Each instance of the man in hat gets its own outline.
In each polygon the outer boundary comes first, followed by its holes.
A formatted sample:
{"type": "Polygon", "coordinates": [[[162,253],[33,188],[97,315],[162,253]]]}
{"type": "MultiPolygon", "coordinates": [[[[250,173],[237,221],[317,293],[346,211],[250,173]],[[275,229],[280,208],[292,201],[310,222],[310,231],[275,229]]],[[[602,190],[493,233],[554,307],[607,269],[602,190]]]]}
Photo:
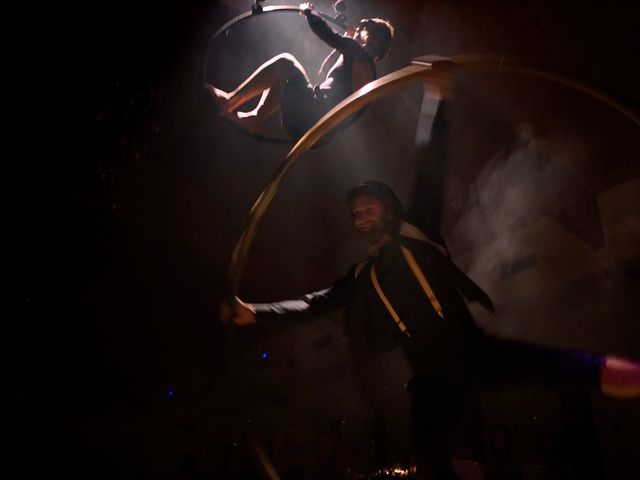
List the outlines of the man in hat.
{"type": "MultiPolygon", "coordinates": [[[[344,324],[353,347],[367,354],[375,354],[400,345],[414,374],[407,388],[410,397],[414,448],[420,478],[452,479],[456,477],[451,464],[451,454],[459,424],[472,392],[481,386],[529,381],[551,385],[600,388],[606,394],[619,397],[640,397],[640,364],[616,357],[554,349],[520,342],[498,339],[486,333],[475,324],[467,305],[475,302],[492,313],[493,306],[489,296],[453,263],[435,224],[424,211],[425,200],[414,194],[413,207],[407,214],[393,190],[383,182],[368,181],[351,189],[346,198],[354,229],[367,245],[368,259],[355,264],[331,288],[307,295],[297,300],[265,304],[246,304],[238,299],[233,308],[223,305],[222,320],[240,325],[252,324],[269,314],[318,313],[335,308],[346,307],[344,324]]],[[[434,129],[441,125],[447,103],[441,102],[434,123],[434,129]]],[[[432,147],[437,148],[442,139],[433,137],[432,147]]]]}

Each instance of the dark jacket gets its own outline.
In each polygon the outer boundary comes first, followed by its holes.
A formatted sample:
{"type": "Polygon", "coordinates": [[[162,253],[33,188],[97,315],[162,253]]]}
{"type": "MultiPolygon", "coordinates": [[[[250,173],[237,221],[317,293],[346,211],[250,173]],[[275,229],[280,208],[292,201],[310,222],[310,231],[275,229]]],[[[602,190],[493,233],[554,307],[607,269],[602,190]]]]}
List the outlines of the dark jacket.
{"type": "Polygon", "coordinates": [[[375,354],[401,345],[414,371],[460,367],[467,361],[467,353],[474,351],[485,335],[475,324],[467,308],[466,302],[478,302],[491,311],[493,307],[488,296],[448,258],[429,243],[400,235],[396,240],[384,246],[377,257],[351,266],[346,274],[335,282],[331,288],[308,294],[298,300],[256,305],[257,314],[269,313],[282,314],[297,312],[305,312],[318,315],[345,306],[345,330],[355,348],[362,352],[375,354]],[[443,308],[443,319],[437,314],[401,253],[401,244],[411,251],[443,308]],[[381,288],[409,330],[410,337],[402,333],[379,297],[372,283],[370,271],[374,263],[381,288]]]}

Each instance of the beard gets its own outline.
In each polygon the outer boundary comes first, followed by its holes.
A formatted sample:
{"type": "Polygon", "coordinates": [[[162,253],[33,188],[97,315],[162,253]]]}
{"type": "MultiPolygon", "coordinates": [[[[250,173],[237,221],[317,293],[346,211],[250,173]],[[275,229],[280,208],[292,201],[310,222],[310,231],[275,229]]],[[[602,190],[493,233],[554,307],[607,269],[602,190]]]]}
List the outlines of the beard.
{"type": "Polygon", "coordinates": [[[394,223],[393,219],[389,217],[390,218],[383,218],[373,222],[365,227],[357,229],[358,236],[368,244],[374,244],[383,239],[386,234],[389,234],[393,236],[393,227],[394,223]]]}

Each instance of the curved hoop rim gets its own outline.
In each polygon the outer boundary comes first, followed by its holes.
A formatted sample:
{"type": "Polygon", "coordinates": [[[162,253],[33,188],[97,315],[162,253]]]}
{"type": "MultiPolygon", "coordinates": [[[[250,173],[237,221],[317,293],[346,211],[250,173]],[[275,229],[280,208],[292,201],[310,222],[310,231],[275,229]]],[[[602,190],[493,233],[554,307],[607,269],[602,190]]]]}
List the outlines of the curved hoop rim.
{"type": "MultiPolygon", "coordinates": [[[[345,99],[326,114],[300,138],[277,169],[251,209],[247,225],[236,245],[231,258],[228,275],[229,291],[232,299],[237,295],[244,271],[249,252],[260,222],[288,172],[302,153],[310,149],[325,135],[351,115],[372,102],[385,96],[400,87],[418,81],[433,81],[443,73],[432,70],[433,64],[425,63],[407,66],[369,83],[345,99]]],[[[615,98],[601,89],[571,76],[540,68],[498,59],[494,56],[460,56],[449,59],[456,71],[509,73],[523,75],[555,82],[580,91],[606,104],[640,126],[640,114],[626,102],[615,98]]]]}

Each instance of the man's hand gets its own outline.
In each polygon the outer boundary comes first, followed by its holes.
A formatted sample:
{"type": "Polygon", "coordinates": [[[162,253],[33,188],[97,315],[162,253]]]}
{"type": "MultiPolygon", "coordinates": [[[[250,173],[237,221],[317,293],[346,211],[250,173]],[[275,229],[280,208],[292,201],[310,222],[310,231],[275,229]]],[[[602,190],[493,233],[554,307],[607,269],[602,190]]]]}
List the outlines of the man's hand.
{"type": "Polygon", "coordinates": [[[354,38],[358,32],[358,31],[357,27],[352,25],[348,25],[344,34],[345,37],[354,38]]]}
{"type": "Polygon", "coordinates": [[[310,12],[313,11],[313,5],[310,3],[301,3],[299,6],[299,8],[302,14],[306,14],[305,15],[310,12]]]}
{"type": "Polygon", "coordinates": [[[238,326],[244,326],[258,323],[256,320],[256,315],[254,307],[250,304],[242,302],[238,297],[235,297],[233,305],[231,306],[226,302],[221,302],[220,315],[220,319],[225,326],[228,326],[232,323],[238,326]]]}

